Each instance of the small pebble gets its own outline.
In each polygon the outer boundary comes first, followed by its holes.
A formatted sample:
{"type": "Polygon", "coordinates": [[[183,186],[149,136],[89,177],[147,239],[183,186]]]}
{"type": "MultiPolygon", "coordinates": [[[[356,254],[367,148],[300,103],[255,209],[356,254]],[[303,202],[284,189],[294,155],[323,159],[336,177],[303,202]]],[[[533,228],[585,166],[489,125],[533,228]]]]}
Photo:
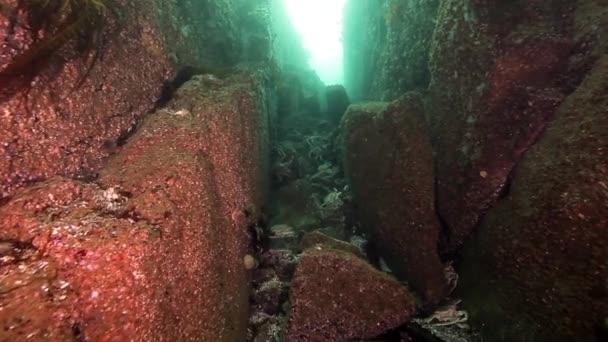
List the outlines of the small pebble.
{"type": "Polygon", "coordinates": [[[246,254],[243,260],[245,269],[249,270],[253,270],[254,269],[258,266],[258,262],[257,261],[252,255],[248,254],[246,254]]]}

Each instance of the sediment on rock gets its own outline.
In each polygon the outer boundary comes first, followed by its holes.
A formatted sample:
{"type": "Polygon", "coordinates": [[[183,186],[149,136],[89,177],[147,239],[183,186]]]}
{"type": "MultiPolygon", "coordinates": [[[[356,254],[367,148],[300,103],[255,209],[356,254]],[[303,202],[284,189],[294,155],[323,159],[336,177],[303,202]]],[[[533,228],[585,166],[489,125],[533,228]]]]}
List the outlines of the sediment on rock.
{"type": "Polygon", "coordinates": [[[377,270],[358,257],[346,252],[338,251],[322,251],[310,249],[305,251],[296,270],[290,292],[291,309],[285,337],[285,341],[332,341],[374,338],[405,323],[412,317],[415,310],[414,298],[405,287],[389,276],[377,270]]]}
{"type": "Polygon", "coordinates": [[[608,119],[602,110],[608,106],[608,98],[605,91],[608,87],[608,58],[602,57],[578,89],[564,101],[541,141],[529,151],[515,170],[510,194],[487,214],[476,237],[467,248],[462,264],[463,269],[461,291],[474,320],[483,327],[484,336],[496,340],[504,338],[526,340],[594,340],[608,309],[608,270],[605,265],[608,257],[608,215],[604,215],[608,201],[608,155],[608,119]],[[516,325],[505,323],[501,318],[514,312],[526,318],[516,325]],[[535,308],[522,313],[521,308],[527,306],[535,308]]]}
{"type": "Polygon", "coordinates": [[[399,276],[408,280],[414,290],[419,292],[428,303],[436,304],[446,295],[447,284],[437,249],[440,225],[435,213],[432,152],[426,126],[423,107],[420,96],[414,93],[409,93],[393,103],[372,103],[351,106],[343,119],[341,129],[344,165],[358,215],[377,248],[378,252],[399,276]]]}
{"type": "Polygon", "coordinates": [[[25,285],[3,293],[3,339],[13,340],[30,334],[45,339],[68,339],[77,332],[77,338],[96,340],[109,339],[235,341],[245,335],[248,309],[249,271],[243,261],[251,246],[249,226],[254,223],[266,196],[268,151],[268,126],[264,79],[259,72],[243,72],[222,80],[197,76],[181,88],[169,106],[151,115],[137,132],[101,172],[97,184],[87,184],[65,179],[54,180],[22,191],[1,209],[1,240],[30,242],[35,250],[30,257],[3,266],[3,271],[25,285]],[[24,301],[25,296],[33,298],[33,302],[24,301]],[[29,272],[22,273],[20,264],[29,272]]]}

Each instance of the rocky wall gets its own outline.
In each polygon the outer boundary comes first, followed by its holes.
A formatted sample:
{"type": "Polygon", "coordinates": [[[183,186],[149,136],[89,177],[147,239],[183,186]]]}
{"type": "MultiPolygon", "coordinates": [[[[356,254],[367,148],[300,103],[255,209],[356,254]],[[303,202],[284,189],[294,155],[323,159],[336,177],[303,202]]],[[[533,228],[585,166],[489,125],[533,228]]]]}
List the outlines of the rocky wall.
{"type": "Polygon", "coordinates": [[[244,341],[248,313],[250,268],[244,260],[252,251],[250,229],[257,219],[266,194],[268,155],[268,114],[265,97],[266,79],[261,73],[243,71],[225,79],[218,79],[210,75],[198,76],[179,89],[170,105],[150,115],[138,130],[101,171],[97,183],[85,183],[64,178],[56,178],[19,191],[0,211],[0,238],[3,256],[0,268],[3,275],[2,284],[1,340],[20,340],[25,337],[47,340],[71,340],[200,341],[244,341]]]}
{"type": "Polygon", "coordinates": [[[605,55],[595,66],[577,90],[564,101],[541,141],[530,149],[515,169],[510,192],[484,219],[475,238],[467,247],[462,266],[462,294],[474,320],[483,328],[485,335],[492,340],[508,340],[599,341],[608,310],[608,186],[606,182],[608,175],[608,124],[605,111],[608,106],[606,91],[608,87],[608,60],[605,55]]]}
{"type": "MultiPolygon", "coordinates": [[[[444,260],[459,260],[460,292],[476,326],[483,327],[484,340],[594,340],[605,334],[607,260],[605,231],[608,199],[604,191],[606,134],[604,94],[608,88],[604,82],[608,4],[604,1],[538,1],[447,0],[439,2],[428,55],[429,85],[424,92],[433,153],[436,190],[436,212],[442,223],[440,251],[444,260]]],[[[370,89],[374,89],[374,78],[365,75],[382,75],[385,69],[376,56],[358,60],[358,71],[347,68],[347,75],[370,89]]],[[[363,19],[364,10],[351,23],[364,23],[359,29],[364,35],[345,37],[345,44],[368,46],[372,43],[370,32],[380,32],[376,21],[363,19]]],[[[397,61],[400,56],[381,46],[374,56],[387,52],[397,61]]],[[[384,4],[378,4],[368,11],[373,19],[384,4]]],[[[395,89],[383,84],[380,89],[388,93],[395,89]]],[[[386,33],[376,41],[388,40],[386,33]]],[[[400,39],[405,48],[407,39],[400,39]]]]}
{"type": "Polygon", "coordinates": [[[350,96],[356,100],[374,100],[391,101],[408,91],[426,89],[430,80],[430,74],[428,68],[429,51],[435,25],[435,19],[439,0],[391,0],[365,1],[348,1],[345,8],[344,31],[345,84],[350,96]]]}
{"type": "MultiPolygon", "coordinates": [[[[82,16],[85,20],[96,20],[93,27],[87,26],[89,42],[83,42],[69,31],[41,32],[37,42],[29,29],[34,22],[24,0],[6,0],[0,6],[0,96],[0,180],[0,198],[6,198],[22,185],[42,180],[54,175],[62,175],[84,179],[92,177],[103,161],[134,129],[143,116],[154,108],[155,104],[163,95],[163,83],[172,79],[178,70],[185,66],[192,66],[206,72],[218,72],[219,68],[237,63],[246,52],[237,23],[241,17],[240,5],[244,1],[163,1],[149,0],[101,2],[107,8],[102,21],[99,16],[90,17],[82,16]],[[22,64],[27,66],[21,70],[37,70],[32,75],[10,74],[22,64]],[[58,49],[48,56],[45,51],[57,45],[58,49]],[[81,53],[82,44],[92,44],[81,53]],[[53,40],[44,40],[49,35],[53,40]]],[[[84,31],[82,24],[78,20],[74,29],[84,31]]]]}
{"type": "Polygon", "coordinates": [[[436,159],[438,210],[449,228],[445,249],[450,250],[458,249],[471,233],[485,211],[493,205],[506,188],[511,171],[528,148],[536,142],[552,119],[557,107],[579,82],[589,57],[581,50],[583,42],[573,41],[573,4],[569,1],[511,3],[447,1],[441,4],[430,59],[432,79],[429,89],[429,116],[436,159]]]}
{"type": "Polygon", "coordinates": [[[432,151],[425,121],[422,99],[418,93],[408,93],[392,103],[377,102],[352,105],[345,115],[341,125],[341,144],[343,148],[343,165],[355,202],[355,212],[375,245],[379,254],[399,277],[406,279],[426,303],[437,304],[447,293],[447,282],[437,249],[440,226],[434,207],[434,185],[432,151]]]}

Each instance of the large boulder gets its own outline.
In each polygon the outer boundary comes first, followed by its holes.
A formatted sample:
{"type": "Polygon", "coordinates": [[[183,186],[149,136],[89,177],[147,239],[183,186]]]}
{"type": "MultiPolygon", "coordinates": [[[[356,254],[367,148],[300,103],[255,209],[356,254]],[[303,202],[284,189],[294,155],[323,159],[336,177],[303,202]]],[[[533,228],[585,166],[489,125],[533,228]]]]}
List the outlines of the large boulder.
{"type": "MultiPolygon", "coordinates": [[[[103,15],[88,17],[82,12],[73,31],[34,30],[40,36],[36,41],[32,29],[41,21],[65,17],[65,12],[60,16],[52,16],[47,13],[33,13],[40,2],[21,0],[5,0],[0,8],[0,65],[0,121],[0,198],[8,197],[20,186],[45,179],[57,174],[88,179],[102,166],[104,160],[120,146],[145,114],[154,109],[156,102],[166,95],[161,92],[172,87],[163,86],[184,66],[193,66],[210,73],[238,62],[244,49],[237,24],[242,16],[237,5],[249,1],[161,1],[147,0],[125,1],[95,1],[107,7],[103,15]],[[46,41],[56,33],[55,41],[46,41]],[[90,47],[81,52],[81,45],[90,47]],[[52,50],[59,42],[60,48],[52,50]]],[[[75,1],[85,4],[93,1],[75,1]]]]}
{"type": "Polygon", "coordinates": [[[414,298],[405,287],[387,275],[375,269],[361,259],[349,253],[337,251],[322,251],[311,249],[303,254],[293,280],[290,295],[290,311],[285,340],[289,342],[313,342],[358,340],[374,338],[409,321],[415,310],[414,298]]]}
{"type": "Polygon", "coordinates": [[[336,239],[325,234],[319,230],[317,230],[307,233],[303,236],[299,245],[299,250],[305,250],[310,248],[323,249],[328,249],[339,250],[350,253],[359,257],[365,259],[363,252],[359,247],[353,244],[343,241],[336,239]]]}
{"type": "Polygon", "coordinates": [[[244,261],[251,252],[250,226],[255,223],[265,196],[268,158],[268,120],[263,79],[256,73],[241,72],[223,80],[208,77],[196,77],[181,88],[169,106],[150,115],[138,130],[102,170],[96,185],[60,178],[22,190],[0,210],[0,240],[12,259],[0,266],[2,273],[9,276],[2,280],[1,340],[19,340],[25,336],[45,340],[161,340],[238,341],[244,338],[247,321],[250,271],[244,261]]]}
{"type": "Polygon", "coordinates": [[[462,266],[461,293],[472,318],[483,331],[485,341],[587,341],[600,340],[599,330],[606,330],[605,322],[608,311],[608,115],[608,58],[604,55],[577,90],[566,99],[540,142],[531,148],[515,170],[509,195],[486,215],[475,239],[467,247],[462,266]]]}
{"type": "Polygon", "coordinates": [[[413,289],[420,292],[427,302],[436,303],[445,295],[446,281],[437,250],[440,226],[434,207],[433,156],[425,122],[423,105],[419,95],[409,93],[393,103],[369,103],[350,106],[342,122],[342,143],[345,172],[353,192],[356,209],[365,227],[371,234],[380,254],[397,275],[407,278],[413,289]]]}
{"type": "Polygon", "coordinates": [[[564,98],[579,83],[588,60],[572,39],[573,2],[560,0],[546,1],[470,1],[450,0],[441,2],[430,54],[431,83],[429,88],[428,111],[436,163],[438,210],[449,231],[448,238],[442,249],[449,252],[458,250],[474,230],[483,214],[493,206],[507,187],[510,174],[523,155],[537,140],[553,117],[556,109],[564,98]]]}

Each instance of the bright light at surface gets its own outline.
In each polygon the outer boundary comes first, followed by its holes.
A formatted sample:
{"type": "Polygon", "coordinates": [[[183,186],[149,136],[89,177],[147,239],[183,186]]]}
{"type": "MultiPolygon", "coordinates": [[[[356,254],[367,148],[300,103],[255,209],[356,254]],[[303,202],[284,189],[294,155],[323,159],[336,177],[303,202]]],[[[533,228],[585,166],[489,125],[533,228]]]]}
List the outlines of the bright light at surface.
{"type": "Polygon", "coordinates": [[[302,38],[304,46],[311,53],[310,62],[310,66],[316,70],[322,81],[328,85],[343,83],[343,51],[341,38],[342,36],[342,12],[346,0],[285,0],[288,11],[291,19],[302,38]]]}

